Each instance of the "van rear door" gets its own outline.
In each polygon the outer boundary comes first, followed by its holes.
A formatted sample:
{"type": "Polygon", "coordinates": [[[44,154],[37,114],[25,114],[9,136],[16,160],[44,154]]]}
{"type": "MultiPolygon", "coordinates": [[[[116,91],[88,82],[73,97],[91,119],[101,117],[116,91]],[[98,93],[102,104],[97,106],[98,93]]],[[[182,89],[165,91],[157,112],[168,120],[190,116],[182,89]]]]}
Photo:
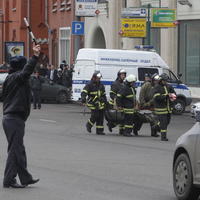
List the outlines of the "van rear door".
{"type": "Polygon", "coordinates": [[[82,95],[80,95],[86,83],[91,79],[92,75],[94,72],[96,67],[95,66],[95,62],[90,60],[78,60],[75,65],[73,78],[72,93],[73,91],[72,98],[74,101],[80,100],[81,96],[82,95]]]}

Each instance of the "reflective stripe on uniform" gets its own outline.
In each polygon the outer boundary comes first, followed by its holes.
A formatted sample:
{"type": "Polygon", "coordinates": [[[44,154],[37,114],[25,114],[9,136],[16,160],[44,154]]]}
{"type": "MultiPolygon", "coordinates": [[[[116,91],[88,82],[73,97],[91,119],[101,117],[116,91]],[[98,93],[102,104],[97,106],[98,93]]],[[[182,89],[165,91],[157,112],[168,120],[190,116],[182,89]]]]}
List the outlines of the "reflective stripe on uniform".
{"type": "Polygon", "coordinates": [[[86,90],[81,91],[87,93],[89,92],[86,90]]]}
{"type": "Polygon", "coordinates": [[[105,127],[103,126],[96,126],[97,129],[103,129],[105,127]]]}
{"type": "Polygon", "coordinates": [[[94,125],[90,120],[89,118],[88,123],[93,126],[94,125]]]}
{"type": "Polygon", "coordinates": [[[130,98],[134,97],[133,93],[132,95],[127,95],[126,98],[130,98]]]}
{"type": "Polygon", "coordinates": [[[133,125],[124,125],[124,128],[133,128],[133,125]]]}
{"type": "Polygon", "coordinates": [[[124,108],[123,110],[125,114],[133,114],[135,112],[134,109],[130,108],[132,109],[124,108]]]}
{"type": "Polygon", "coordinates": [[[158,97],[156,96],[160,96],[160,93],[155,93],[157,94],[154,94],[153,98],[158,97]]]}
{"type": "Polygon", "coordinates": [[[111,90],[110,93],[112,93],[116,95],[117,93],[111,90]]]}
{"type": "Polygon", "coordinates": [[[166,130],[161,130],[160,132],[162,133],[166,133],[168,131],[166,130]]]}

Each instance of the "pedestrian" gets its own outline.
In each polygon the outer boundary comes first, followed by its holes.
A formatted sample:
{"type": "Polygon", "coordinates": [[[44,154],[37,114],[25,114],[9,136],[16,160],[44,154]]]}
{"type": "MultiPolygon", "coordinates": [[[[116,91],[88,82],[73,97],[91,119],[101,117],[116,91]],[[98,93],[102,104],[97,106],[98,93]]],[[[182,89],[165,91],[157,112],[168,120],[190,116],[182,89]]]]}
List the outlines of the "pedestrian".
{"type": "Polygon", "coordinates": [[[40,75],[39,76],[39,71],[35,71],[34,76],[31,77],[30,82],[32,94],[33,100],[33,109],[41,109],[41,97],[42,83],[44,82],[40,75]]]}
{"type": "Polygon", "coordinates": [[[107,102],[104,85],[102,84],[100,80],[101,80],[102,76],[100,72],[95,72],[92,77],[91,81],[85,86],[81,94],[82,102],[84,104],[86,104],[91,111],[91,116],[86,125],[87,130],[89,133],[96,122],[96,134],[101,135],[105,135],[104,130],[103,121],[104,123],[104,112],[107,102]]]}
{"type": "MultiPolygon", "coordinates": [[[[117,74],[117,79],[112,83],[110,91],[110,98],[109,105],[110,103],[110,108],[112,108],[116,107],[116,102],[117,94],[122,88],[124,84],[124,80],[126,77],[126,71],[124,69],[120,69],[117,74]]],[[[108,123],[107,123],[109,131],[112,132],[112,128],[113,128],[118,124],[111,123],[113,122],[108,121],[108,123]]],[[[124,129],[123,124],[119,124],[119,134],[122,135],[123,135],[123,131],[124,129]]]]}
{"type": "Polygon", "coordinates": [[[164,141],[168,141],[167,134],[167,128],[170,122],[173,104],[174,97],[176,96],[173,87],[168,84],[167,82],[169,79],[168,75],[165,73],[164,73],[160,75],[160,79],[158,84],[156,85],[155,86],[153,90],[154,106],[154,111],[155,113],[158,117],[160,124],[161,140],[164,141]]]}
{"type": "Polygon", "coordinates": [[[66,64],[66,60],[63,60],[60,65],[60,68],[63,72],[64,67],[66,64]]]}
{"type": "Polygon", "coordinates": [[[47,77],[51,82],[52,83],[56,83],[58,79],[57,71],[54,66],[54,65],[51,64],[50,69],[50,71],[49,69],[47,73],[47,77]]]}
{"type": "Polygon", "coordinates": [[[32,58],[31,58],[26,65],[26,58],[22,56],[16,56],[11,58],[10,65],[10,70],[8,75],[3,85],[3,118],[2,122],[4,131],[8,142],[8,155],[5,169],[4,174],[3,187],[6,188],[12,187],[13,188],[22,188],[31,184],[37,183],[40,179],[33,179],[27,168],[27,161],[25,148],[23,143],[23,139],[25,132],[25,123],[30,113],[31,97],[31,93],[29,83],[29,79],[34,70],[37,63],[38,58],[40,51],[40,45],[33,45],[33,50],[34,54],[32,58]],[[21,183],[22,184],[17,184],[16,178],[17,174],[21,183]]]}
{"type": "Polygon", "coordinates": [[[125,80],[124,85],[120,90],[117,95],[116,103],[119,110],[123,110],[125,115],[124,120],[124,128],[123,135],[128,137],[132,136],[133,126],[134,115],[136,103],[136,95],[134,85],[136,81],[137,80],[135,75],[131,74],[127,76],[125,80]]]}

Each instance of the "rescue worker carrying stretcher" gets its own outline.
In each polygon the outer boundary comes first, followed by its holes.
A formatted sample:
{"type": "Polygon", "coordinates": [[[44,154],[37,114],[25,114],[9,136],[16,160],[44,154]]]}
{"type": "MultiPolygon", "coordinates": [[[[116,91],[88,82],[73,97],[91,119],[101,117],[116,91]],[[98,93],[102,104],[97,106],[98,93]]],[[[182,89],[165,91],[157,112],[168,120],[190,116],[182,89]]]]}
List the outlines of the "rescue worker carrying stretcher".
{"type": "Polygon", "coordinates": [[[86,104],[91,111],[91,116],[86,125],[86,128],[88,132],[91,132],[91,129],[96,122],[96,134],[101,135],[105,135],[104,130],[103,122],[104,120],[104,112],[107,102],[104,85],[100,82],[100,80],[102,77],[101,73],[99,72],[95,72],[92,77],[91,81],[85,86],[81,94],[82,102],[84,104],[86,104]]]}
{"type": "Polygon", "coordinates": [[[154,137],[158,137],[157,131],[159,130],[159,125],[158,120],[156,115],[152,113],[153,109],[154,109],[153,100],[153,94],[152,96],[153,89],[157,81],[158,84],[159,78],[160,78],[158,74],[153,74],[152,76],[149,74],[145,74],[145,81],[141,88],[139,97],[140,107],[141,111],[142,109],[143,114],[139,114],[141,115],[140,120],[145,123],[146,122],[150,123],[151,129],[151,136],[154,137]]]}
{"type": "MultiPolygon", "coordinates": [[[[122,88],[124,84],[124,80],[126,77],[126,71],[124,69],[120,69],[118,73],[117,74],[117,78],[113,83],[111,86],[110,95],[109,107],[112,108],[116,107],[116,102],[117,94],[122,88]]],[[[107,121],[109,122],[107,123],[109,131],[112,132],[112,128],[114,128],[117,124],[110,122],[112,121],[107,121]]],[[[122,135],[123,131],[123,125],[121,124],[119,124],[119,134],[122,135]]]]}
{"type": "Polygon", "coordinates": [[[174,90],[173,87],[166,83],[169,79],[168,74],[164,73],[160,75],[160,79],[158,84],[154,87],[153,95],[154,101],[154,112],[158,117],[160,124],[161,141],[168,141],[167,134],[167,126],[169,125],[171,117],[173,102],[176,98],[176,95],[174,90]]]}
{"type": "Polygon", "coordinates": [[[133,125],[134,119],[134,115],[136,103],[136,95],[135,91],[134,84],[136,81],[136,76],[132,74],[131,74],[126,77],[126,78],[123,86],[118,93],[116,101],[118,109],[124,111],[124,122],[123,127],[124,125],[123,134],[125,136],[132,136],[133,125]]]}

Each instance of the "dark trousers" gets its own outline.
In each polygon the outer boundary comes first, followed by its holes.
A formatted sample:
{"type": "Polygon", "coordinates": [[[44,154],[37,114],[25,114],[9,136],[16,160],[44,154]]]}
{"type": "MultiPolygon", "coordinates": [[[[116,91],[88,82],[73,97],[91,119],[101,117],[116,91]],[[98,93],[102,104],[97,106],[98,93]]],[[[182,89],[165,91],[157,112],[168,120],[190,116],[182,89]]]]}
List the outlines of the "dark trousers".
{"type": "Polygon", "coordinates": [[[166,134],[167,132],[167,126],[169,125],[171,118],[171,114],[169,113],[167,114],[162,114],[158,115],[158,117],[160,124],[160,129],[161,135],[162,133],[166,134]]]}
{"type": "Polygon", "coordinates": [[[32,90],[33,98],[33,104],[34,108],[37,108],[37,106],[40,110],[41,106],[41,90],[32,90]]]}
{"type": "Polygon", "coordinates": [[[143,121],[142,117],[144,117],[139,113],[137,112],[133,114],[133,119],[134,125],[133,130],[135,131],[139,131],[141,128],[144,121],[143,121]]]}
{"type": "Polygon", "coordinates": [[[124,120],[124,134],[131,134],[131,133],[133,129],[134,115],[135,114],[129,114],[125,113],[124,120]]]}
{"type": "Polygon", "coordinates": [[[25,148],[23,142],[23,138],[25,133],[24,131],[25,127],[25,123],[22,119],[18,118],[8,118],[4,117],[2,123],[3,123],[3,127],[8,143],[8,154],[4,175],[4,179],[3,181],[5,185],[8,184],[12,183],[16,181],[17,174],[22,184],[25,184],[32,179],[32,175],[28,172],[27,167],[27,161],[25,148]]]}
{"type": "Polygon", "coordinates": [[[102,133],[104,129],[103,123],[104,119],[104,110],[91,110],[91,116],[89,120],[88,119],[88,124],[92,129],[92,127],[96,122],[96,133],[102,133]]]}

